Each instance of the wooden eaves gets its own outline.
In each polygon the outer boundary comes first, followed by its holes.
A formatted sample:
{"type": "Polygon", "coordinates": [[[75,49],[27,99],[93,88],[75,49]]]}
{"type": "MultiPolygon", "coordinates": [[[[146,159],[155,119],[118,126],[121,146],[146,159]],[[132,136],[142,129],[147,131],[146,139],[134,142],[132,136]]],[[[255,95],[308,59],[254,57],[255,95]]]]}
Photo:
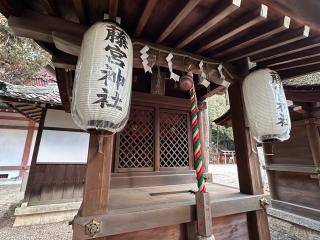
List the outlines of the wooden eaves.
{"type": "MultiPolygon", "coordinates": [[[[302,14],[296,15],[294,11],[284,11],[284,7],[279,7],[282,3],[267,1],[243,1],[239,0],[217,1],[204,1],[196,0],[171,2],[160,8],[162,2],[151,0],[132,6],[128,3],[123,3],[119,1],[108,1],[108,5],[98,1],[83,2],[75,0],[63,6],[44,3],[39,5],[34,1],[29,1],[28,5],[20,1],[11,1],[3,0],[0,5],[0,10],[9,20],[9,25],[17,35],[32,38],[52,54],[57,70],[58,80],[62,101],[68,110],[70,103],[70,86],[73,73],[63,74],[63,69],[74,71],[83,35],[87,28],[93,23],[103,19],[103,13],[122,18],[123,27],[137,42],[153,44],[160,48],[183,52],[185,55],[201,53],[199,57],[209,59],[214,63],[223,63],[230,73],[230,79],[236,78],[237,73],[230,70],[240,59],[248,57],[259,65],[279,70],[280,75],[284,78],[296,76],[320,70],[318,55],[319,37],[318,25],[307,17],[301,18],[302,14]],[[293,73],[291,70],[298,67],[293,73]],[[231,67],[227,68],[229,63],[231,67]]],[[[218,85],[212,80],[211,85],[206,89],[201,88],[201,97],[210,96],[210,92],[217,92],[218,85]]],[[[140,46],[135,48],[135,68],[143,68],[139,56],[140,46]]],[[[186,67],[179,58],[173,66],[177,70],[184,71],[186,67]]],[[[161,60],[162,66],[166,67],[166,62],[161,60]]]]}

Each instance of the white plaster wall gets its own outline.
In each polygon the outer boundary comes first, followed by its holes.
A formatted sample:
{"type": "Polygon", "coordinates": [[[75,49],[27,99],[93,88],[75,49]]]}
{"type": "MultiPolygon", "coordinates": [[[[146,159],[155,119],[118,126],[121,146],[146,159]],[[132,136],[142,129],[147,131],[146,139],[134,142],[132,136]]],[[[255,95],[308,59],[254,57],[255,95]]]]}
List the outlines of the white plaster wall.
{"type": "Polygon", "coordinates": [[[62,110],[48,109],[47,110],[46,117],[45,119],[44,126],[47,127],[69,128],[75,129],[79,129],[75,124],[73,121],[70,113],[67,113],[62,110]]]}
{"type": "Polygon", "coordinates": [[[21,162],[25,143],[27,132],[26,130],[6,129],[0,129],[0,166],[19,166],[21,162]]]}
{"type": "Polygon", "coordinates": [[[42,135],[37,161],[37,163],[86,163],[89,144],[89,134],[84,132],[80,132],[70,131],[70,129],[79,129],[74,123],[70,113],[67,113],[62,110],[47,109],[46,117],[44,123],[44,127],[51,127],[58,128],[62,131],[54,130],[44,129],[42,135]]]}
{"type": "Polygon", "coordinates": [[[86,163],[89,144],[89,134],[82,132],[56,131],[50,130],[43,130],[42,137],[39,150],[37,162],[40,163],[86,163]]]}

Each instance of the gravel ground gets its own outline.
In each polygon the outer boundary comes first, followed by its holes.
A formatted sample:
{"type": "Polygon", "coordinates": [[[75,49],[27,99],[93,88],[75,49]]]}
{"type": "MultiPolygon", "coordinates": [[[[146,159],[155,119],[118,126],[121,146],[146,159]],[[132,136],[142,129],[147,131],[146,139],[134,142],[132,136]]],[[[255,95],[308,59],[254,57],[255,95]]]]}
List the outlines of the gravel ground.
{"type": "Polygon", "coordinates": [[[52,224],[30,226],[20,227],[12,227],[14,221],[14,217],[13,215],[15,207],[18,206],[23,198],[23,194],[20,190],[20,185],[1,185],[0,188],[0,240],[49,240],[47,239],[56,240],[56,239],[63,240],[68,240],[72,238],[72,230],[68,223],[64,222],[52,224]]]}
{"type": "MultiPolygon", "coordinates": [[[[208,171],[212,173],[213,175],[213,182],[233,187],[239,188],[239,184],[236,164],[220,165],[216,165],[210,164],[209,167],[208,171]]],[[[267,193],[269,191],[267,178],[266,171],[261,168],[260,171],[261,169],[262,180],[264,184],[264,188],[267,193]]]]}

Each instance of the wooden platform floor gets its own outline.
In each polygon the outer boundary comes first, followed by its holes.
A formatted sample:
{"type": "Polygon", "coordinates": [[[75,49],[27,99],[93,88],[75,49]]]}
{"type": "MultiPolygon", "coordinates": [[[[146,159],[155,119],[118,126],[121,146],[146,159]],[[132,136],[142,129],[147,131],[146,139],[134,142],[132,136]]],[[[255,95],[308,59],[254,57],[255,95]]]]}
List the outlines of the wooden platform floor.
{"type": "MultiPolygon", "coordinates": [[[[138,211],[145,210],[177,205],[195,205],[195,195],[191,191],[196,192],[197,188],[196,184],[181,184],[179,185],[160,186],[150,187],[132,188],[112,189],[111,191],[109,208],[111,213],[115,212],[119,213],[122,209],[126,212],[130,211],[138,211]]],[[[238,189],[218,184],[207,184],[207,191],[210,192],[210,196],[211,202],[215,202],[224,201],[230,199],[235,199],[247,196],[249,195],[239,193],[238,189]]]]}
{"type": "MultiPolygon", "coordinates": [[[[153,187],[131,188],[112,189],[110,195],[109,210],[106,214],[102,215],[83,217],[78,216],[74,221],[74,231],[80,239],[86,239],[84,232],[84,225],[94,218],[101,223],[101,233],[97,236],[107,236],[161,227],[164,226],[178,225],[184,223],[195,221],[195,195],[190,191],[196,191],[196,185],[190,184],[180,184],[182,185],[159,186],[153,187]]],[[[261,209],[259,200],[266,195],[249,195],[240,193],[238,189],[217,184],[207,184],[207,189],[210,194],[212,217],[217,217],[231,215],[261,209]]]]}

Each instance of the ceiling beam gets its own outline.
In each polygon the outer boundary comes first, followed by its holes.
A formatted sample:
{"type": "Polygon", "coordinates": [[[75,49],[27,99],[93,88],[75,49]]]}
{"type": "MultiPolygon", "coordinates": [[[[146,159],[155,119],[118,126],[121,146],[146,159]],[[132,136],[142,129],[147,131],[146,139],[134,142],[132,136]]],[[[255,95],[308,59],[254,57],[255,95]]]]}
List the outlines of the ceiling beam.
{"type": "Polygon", "coordinates": [[[137,26],[134,33],[134,36],[139,37],[143,31],[144,28],[152,13],[158,1],[156,0],[147,0],[147,3],[140,18],[137,26]]]}
{"type": "Polygon", "coordinates": [[[77,37],[75,36],[82,38],[83,34],[87,29],[87,27],[73,22],[64,20],[60,18],[39,14],[32,11],[24,11],[23,16],[17,17],[13,16],[9,16],[8,23],[10,27],[17,36],[30,38],[41,41],[53,43],[52,32],[56,32],[68,34],[72,36],[77,37]]]}
{"type": "Polygon", "coordinates": [[[291,19],[289,17],[285,16],[278,20],[270,23],[267,23],[254,29],[254,30],[235,40],[231,42],[223,47],[223,50],[212,53],[212,55],[216,58],[225,57],[223,56],[229,55],[233,53],[249,46],[253,46],[255,44],[260,41],[262,41],[276,34],[288,29],[290,26],[290,21],[291,19]]]}
{"type": "Polygon", "coordinates": [[[295,68],[287,70],[279,71],[278,72],[278,73],[282,79],[292,78],[295,77],[311,73],[320,71],[320,64],[316,64],[312,65],[300,67],[295,68]]]}
{"type": "Polygon", "coordinates": [[[292,43],[285,46],[286,47],[281,47],[275,48],[269,51],[258,54],[251,57],[251,60],[255,62],[259,62],[264,61],[282,56],[301,51],[320,46],[320,37],[309,37],[292,43]]]}
{"type": "Polygon", "coordinates": [[[213,10],[213,13],[195,28],[195,30],[190,33],[181,41],[177,44],[176,48],[180,49],[184,47],[198,37],[216,25],[223,20],[229,15],[233,13],[235,10],[239,9],[241,2],[241,0],[226,0],[222,1],[219,1],[219,6],[213,10]]]}
{"type": "Polygon", "coordinates": [[[253,46],[248,47],[233,54],[229,55],[227,57],[221,58],[225,61],[232,62],[246,57],[250,57],[253,55],[263,52],[268,51],[275,48],[289,44],[296,41],[300,40],[309,36],[309,32],[310,30],[308,26],[305,26],[300,28],[291,30],[284,31],[283,33],[279,33],[279,35],[273,36],[269,39],[269,38],[264,41],[253,46]]]}
{"type": "Polygon", "coordinates": [[[268,7],[262,4],[258,9],[249,13],[245,14],[242,18],[238,19],[238,18],[234,20],[235,21],[216,33],[213,34],[214,36],[210,38],[210,36],[206,44],[205,44],[196,50],[197,53],[202,53],[206,52],[210,49],[215,48],[221,45],[224,41],[228,41],[235,36],[243,31],[248,29],[267,19],[268,7]]]}
{"type": "Polygon", "coordinates": [[[222,92],[225,91],[226,88],[224,86],[218,85],[214,83],[210,83],[210,86],[209,84],[208,88],[203,87],[197,91],[197,95],[199,99],[200,102],[204,101],[205,99],[210,97],[214,95],[222,92]]]}
{"type": "Polygon", "coordinates": [[[258,65],[261,66],[266,66],[271,67],[277,65],[291,62],[300,60],[307,59],[313,57],[320,56],[320,47],[315,47],[317,48],[308,49],[304,51],[301,51],[275,58],[260,62],[258,62],[258,65]]]}
{"type": "Polygon", "coordinates": [[[73,3],[77,17],[78,17],[79,21],[80,24],[87,25],[88,23],[88,19],[86,13],[84,4],[83,0],[73,0],[73,3]]]}
{"type": "MultiPolygon", "coordinates": [[[[200,74],[199,65],[198,67],[199,61],[194,60],[186,58],[182,56],[174,56],[173,60],[173,69],[184,72],[189,65],[195,74],[200,74]]],[[[77,62],[77,57],[67,54],[61,54],[59,55],[53,55],[52,60],[54,66],[58,68],[62,68],[71,70],[75,70],[77,62]]],[[[167,68],[168,64],[166,58],[168,54],[164,52],[159,53],[159,52],[152,49],[148,51],[149,57],[148,56],[149,66],[155,66],[157,63],[161,67],[167,68]],[[159,59],[157,62],[157,57],[159,59]]],[[[133,57],[133,67],[143,69],[142,61],[140,57],[140,50],[143,46],[134,46],[133,57]]],[[[218,63],[212,65],[218,66],[218,63]]]]}
{"type": "Polygon", "coordinates": [[[108,6],[109,14],[111,19],[116,19],[118,12],[118,0],[109,0],[109,8],[108,6]]]}
{"type": "Polygon", "coordinates": [[[80,54],[81,45],[82,41],[82,37],[77,36],[73,36],[69,34],[67,34],[56,32],[52,32],[52,38],[56,48],[64,52],[72,55],[77,56],[80,54]]]}
{"type": "Polygon", "coordinates": [[[190,12],[197,6],[200,1],[201,0],[189,0],[182,10],[179,13],[173,20],[165,29],[162,33],[157,40],[157,44],[161,42],[169,36],[173,31],[190,12]]]}
{"type": "Polygon", "coordinates": [[[281,71],[294,68],[300,67],[307,66],[315,64],[320,64],[320,56],[314,56],[316,57],[311,57],[307,59],[300,60],[294,61],[287,63],[276,65],[272,67],[272,69],[277,71],[281,71]]]}

